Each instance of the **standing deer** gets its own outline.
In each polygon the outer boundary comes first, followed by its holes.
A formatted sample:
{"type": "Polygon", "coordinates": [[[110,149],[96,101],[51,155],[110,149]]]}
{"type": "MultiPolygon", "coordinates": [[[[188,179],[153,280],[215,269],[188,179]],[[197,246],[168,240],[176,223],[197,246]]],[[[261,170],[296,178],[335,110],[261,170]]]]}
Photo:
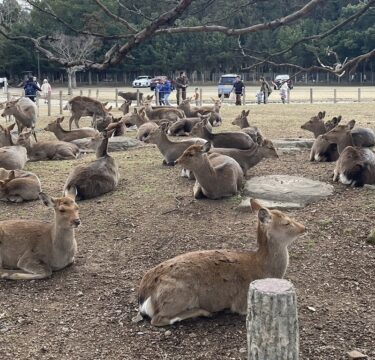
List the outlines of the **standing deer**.
{"type": "Polygon", "coordinates": [[[77,250],[77,246],[74,231],[81,223],[78,211],[78,207],[74,200],[75,198],[75,188],[70,191],[65,193],[63,197],[59,198],[53,198],[42,192],[38,195],[45,205],[53,209],[55,213],[55,220],[51,223],[34,220],[12,220],[0,221],[0,278],[12,280],[31,280],[47,278],[55,271],[61,270],[74,262],[74,258],[77,250]]]}
{"type": "Polygon", "coordinates": [[[249,285],[254,280],[266,278],[283,278],[287,269],[289,260],[288,247],[297,237],[304,233],[306,227],[277,210],[270,210],[262,206],[253,199],[251,205],[253,209],[258,211],[257,240],[258,248],[254,251],[247,251],[225,250],[221,249],[190,252],[175,257],[164,262],[149,270],[142,278],[138,293],[139,313],[132,321],[141,321],[143,316],[148,316],[153,326],[166,326],[187,319],[201,316],[208,317],[217,312],[228,309],[235,313],[246,314],[247,310],[247,297],[249,285]]]}
{"type": "Polygon", "coordinates": [[[230,132],[212,133],[207,126],[207,120],[203,120],[198,123],[194,126],[192,130],[191,135],[199,137],[211,142],[216,147],[225,147],[243,149],[249,149],[253,147],[254,142],[248,134],[241,132],[230,132]]]}
{"type": "Polygon", "coordinates": [[[36,142],[37,140],[35,130],[36,123],[37,119],[37,107],[35,103],[28,98],[22,97],[16,100],[8,101],[5,106],[4,110],[1,117],[7,117],[5,116],[13,115],[16,121],[18,129],[18,133],[20,133],[26,128],[30,127],[36,142]]]}
{"type": "Polygon", "coordinates": [[[108,141],[111,135],[112,134],[106,131],[102,133],[102,141],[96,151],[96,157],[97,159],[90,163],[76,166],[71,172],[64,186],[64,191],[68,191],[72,188],[76,188],[77,192],[77,200],[83,200],[93,198],[114,190],[117,186],[119,181],[119,170],[117,161],[108,154],[108,141]]]}
{"type": "Polygon", "coordinates": [[[19,203],[19,202],[35,200],[39,198],[39,194],[41,191],[41,184],[39,178],[34,174],[30,172],[19,170],[14,170],[8,171],[0,167],[0,200],[19,203]]]}
{"type": "MultiPolygon", "coordinates": [[[[122,91],[118,92],[118,95],[124,99],[124,100],[129,101],[136,101],[137,99],[137,92],[120,92],[122,91]]],[[[143,93],[139,92],[139,101],[142,101],[143,97],[143,93]]]]}
{"type": "Polygon", "coordinates": [[[69,120],[69,130],[72,130],[72,125],[73,119],[77,128],[79,128],[79,121],[82,116],[93,116],[93,126],[96,127],[96,118],[99,117],[106,119],[107,117],[112,118],[109,112],[111,108],[107,109],[104,104],[96,100],[89,97],[83,96],[76,96],[69,101],[66,107],[70,109],[72,114],[69,120]]]}
{"type": "Polygon", "coordinates": [[[360,187],[365,185],[363,184],[375,184],[375,155],[372,150],[366,148],[356,147],[354,145],[352,134],[352,130],[355,124],[355,120],[351,120],[347,125],[339,125],[322,136],[327,142],[337,144],[340,156],[336,163],[334,171],[333,181],[339,181],[346,185],[350,185],[354,187],[360,187]]]}
{"type": "Polygon", "coordinates": [[[242,131],[249,135],[255,143],[261,144],[263,140],[263,136],[259,129],[258,128],[254,126],[250,126],[249,122],[248,121],[248,116],[250,112],[250,110],[247,111],[243,110],[240,115],[239,115],[232,121],[232,125],[236,125],[240,127],[241,131],[242,131]]]}
{"type": "Polygon", "coordinates": [[[63,141],[69,142],[78,139],[95,136],[98,132],[97,130],[90,128],[86,128],[76,129],[69,131],[63,129],[61,125],[64,119],[64,117],[59,117],[54,121],[48,124],[44,129],[45,131],[49,131],[53,132],[58,140],[63,141]]]}
{"type": "Polygon", "coordinates": [[[26,148],[29,161],[54,160],[64,160],[75,159],[80,155],[80,151],[77,145],[72,143],[61,141],[45,141],[32,144],[31,145],[30,132],[22,132],[17,140],[17,144],[22,146],[26,148]]]}
{"type": "Polygon", "coordinates": [[[184,153],[174,162],[194,173],[196,181],[193,191],[194,197],[198,199],[205,197],[212,199],[217,199],[234,195],[242,188],[243,176],[243,172],[239,164],[232,158],[228,156],[215,153],[207,154],[211,147],[210,141],[202,145],[193,145],[184,151],[184,153]]]}

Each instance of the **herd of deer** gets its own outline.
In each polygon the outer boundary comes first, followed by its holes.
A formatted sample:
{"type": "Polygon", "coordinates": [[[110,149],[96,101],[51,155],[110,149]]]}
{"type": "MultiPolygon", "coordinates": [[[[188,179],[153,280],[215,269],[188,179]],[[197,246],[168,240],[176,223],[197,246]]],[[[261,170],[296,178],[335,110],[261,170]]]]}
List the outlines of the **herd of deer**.
{"type": "MultiPolygon", "coordinates": [[[[114,190],[119,182],[118,164],[108,153],[108,141],[111,136],[123,136],[129,127],[137,126],[137,139],[156,145],[163,157],[165,165],[181,165],[182,175],[195,180],[193,191],[194,197],[216,199],[236,194],[241,189],[246,172],[264,158],[278,159],[278,155],[272,141],[265,139],[259,129],[250,125],[248,120],[249,112],[244,110],[231,123],[240,127],[240,131],[213,132],[213,128],[221,125],[221,101],[215,99],[212,106],[192,107],[190,98],[183,101],[178,107],[152,106],[152,97],[139,94],[142,106],[130,111],[131,102],[137,99],[133,93],[118,93],[126,100],[120,108],[124,116],[115,119],[106,105],[88,97],[78,96],[70,100],[66,106],[72,111],[68,131],[62,128],[63,116],[50,123],[44,130],[53,132],[58,140],[36,141],[36,108],[34,103],[25,98],[9,101],[0,105],[4,109],[2,116],[14,115],[18,129],[16,140],[11,133],[15,125],[0,126],[0,201],[20,202],[41,199],[45,205],[54,209],[55,217],[52,223],[26,220],[0,220],[0,279],[42,279],[72,263],[77,249],[74,230],[81,223],[76,200],[90,199],[114,190]],[[76,159],[83,151],[74,141],[88,137],[89,147],[96,150],[96,160],[73,168],[67,178],[61,198],[53,198],[42,192],[40,179],[34,174],[23,169],[27,161],[76,159]],[[78,128],[81,116],[93,116],[92,128],[78,128]],[[168,135],[193,137],[180,141],[172,141],[168,135]],[[35,143],[31,143],[31,134],[35,136],[35,143]],[[71,129],[73,120],[77,128],[71,129]]],[[[251,200],[252,209],[258,212],[257,239],[257,251],[208,250],[186,253],[159,264],[144,275],[139,288],[139,313],[133,320],[149,317],[154,326],[165,326],[185,319],[212,314],[225,309],[242,314],[246,313],[246,300],[249,283],[256,279],[271,277],[283,278],[288,265],[288,245],[305,231],[305,227],[278,210],[270,210],[251,200]]],[[[324,122],[325,112],[320,112],[301,127],[312,132],[316,138],[310,154],[310,161],[336,161],[333,180],[354,186],[375,183],[375,156],[368,147],[375,145],[375,135],[371,129],[354,128],[355,120],[340,126],[341,116],[324,122]]]]}

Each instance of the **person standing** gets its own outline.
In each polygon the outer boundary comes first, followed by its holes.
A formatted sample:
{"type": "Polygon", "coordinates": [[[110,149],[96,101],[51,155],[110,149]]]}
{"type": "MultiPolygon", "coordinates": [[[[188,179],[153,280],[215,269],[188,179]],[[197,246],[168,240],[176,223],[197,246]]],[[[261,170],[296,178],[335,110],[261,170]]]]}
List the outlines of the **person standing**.
{"type": "Polygon", "coordinates": [[[235,82],[234,81],[232,92],[233,90],[236,96],[236,100],[235,104],[238,105],[242,105],[241,97],[243,94],[243,93],[245,86],[240,77],[241,76],[237,76],[235,82]]]}
{"type": "Polygon", "coordinates": [[[186,98],[186,90],[188,86],[189,82],[185,72],[180,72],[180,76],[176,79],[176,84],[177,92],[176,97],[177,95],[177,105],[181,104],[180,103],[180,95],[182,96],[182,100],[185,100],[186,98]]]}
{"type": "Polygon", "coordinates": [[[52,88],[51,90],[51,85],[49,84],[47,79],[44,79],[41,87],[42,93],[42,95],[45,101],[45,103],[48,103],[48,100],[51,94],[52,88]]]}
{"type": "Polygon", "coordinates": [[[266,81],[264,77],[260,77],[260,80],[261,86],[260,90],[263,94],[263,101],[265,105],[268,101],[268,98],[271,93],[272,93],[272,89],[271,88],[267,81],[266,81]]]}
{"type": "Polygon", "coordinates": [[[165,105],[170,106],[169,100],[169,96],[170,96],[172,90],[171,86],[171,83],[167,78],[163,85],[162,89],[164,96],[164,103],[165,105]]]}
{"type": "Polygon", "coordinates": [[[35,102],[35,99],[37,91],[42,91],[41,89],[36,83],[33,78],[34,77],[29,77],[29,78],[24,86],[25,96],[27,97],[34,102],[35,102]]]}

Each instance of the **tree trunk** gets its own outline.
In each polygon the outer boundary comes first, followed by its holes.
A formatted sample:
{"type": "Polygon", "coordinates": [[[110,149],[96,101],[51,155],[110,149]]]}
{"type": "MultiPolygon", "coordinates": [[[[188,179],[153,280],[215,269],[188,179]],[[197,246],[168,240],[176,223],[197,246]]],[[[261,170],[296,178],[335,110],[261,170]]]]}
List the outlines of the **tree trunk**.
{"type": "Polygon", "coordinates": [[[286,280],[280,279],[263,279],[254,281],[250,285],[248,297],[247,332],[248,354],[248,360],[298,360],[299,356],[299,335],[296,296],[294,286],[286,280]]]}
{"type": "Polygon", "coordinates": [[[77,71],[73,71],[72,76],[72,85],[73,89],[77,88],[76,72],[77,71]]]}
{"type": "Polygon", "coordinates": [[[68,95],[71,95],[72,93],[72,73],[71,69],[67,69],[68,81],[68,95]]]}

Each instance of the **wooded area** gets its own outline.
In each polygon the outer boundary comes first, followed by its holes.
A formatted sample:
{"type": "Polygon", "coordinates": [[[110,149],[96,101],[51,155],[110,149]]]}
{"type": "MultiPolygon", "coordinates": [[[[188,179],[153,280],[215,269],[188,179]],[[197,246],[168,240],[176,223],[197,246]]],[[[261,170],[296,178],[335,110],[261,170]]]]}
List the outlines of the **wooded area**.
{"type": "Polygon", "coordinates": [[[302,70],[313,71],[325,71],[339,75],[372,72],[375,40],[375,1],[319,0],[282,0],[278,1],[246,0],[233,1],[221,0],[161,0],[157,2],[146,0],[140,5],[132,0],[84,0],[80,2],[56,0],[26,1],[4,0],[0,6],[0,75],[18,79],[24,71],[38,72],[38,61],[41,74],[60,73],[62,69],[72,72],[87,70],[97,71],[106,70],[126,74],[130,78],[142,74],[171,74],[182,69],[190,74],[195,73],[198,79],[212,80],[217,74],[233,72],[246,74],[250,72],[265,73],[289,68],[294,73],[302,70]],[[63,39],[72,46],[63,48],[63,39]],[[83,44],[90,45],[83,51],[83,44]]]}

